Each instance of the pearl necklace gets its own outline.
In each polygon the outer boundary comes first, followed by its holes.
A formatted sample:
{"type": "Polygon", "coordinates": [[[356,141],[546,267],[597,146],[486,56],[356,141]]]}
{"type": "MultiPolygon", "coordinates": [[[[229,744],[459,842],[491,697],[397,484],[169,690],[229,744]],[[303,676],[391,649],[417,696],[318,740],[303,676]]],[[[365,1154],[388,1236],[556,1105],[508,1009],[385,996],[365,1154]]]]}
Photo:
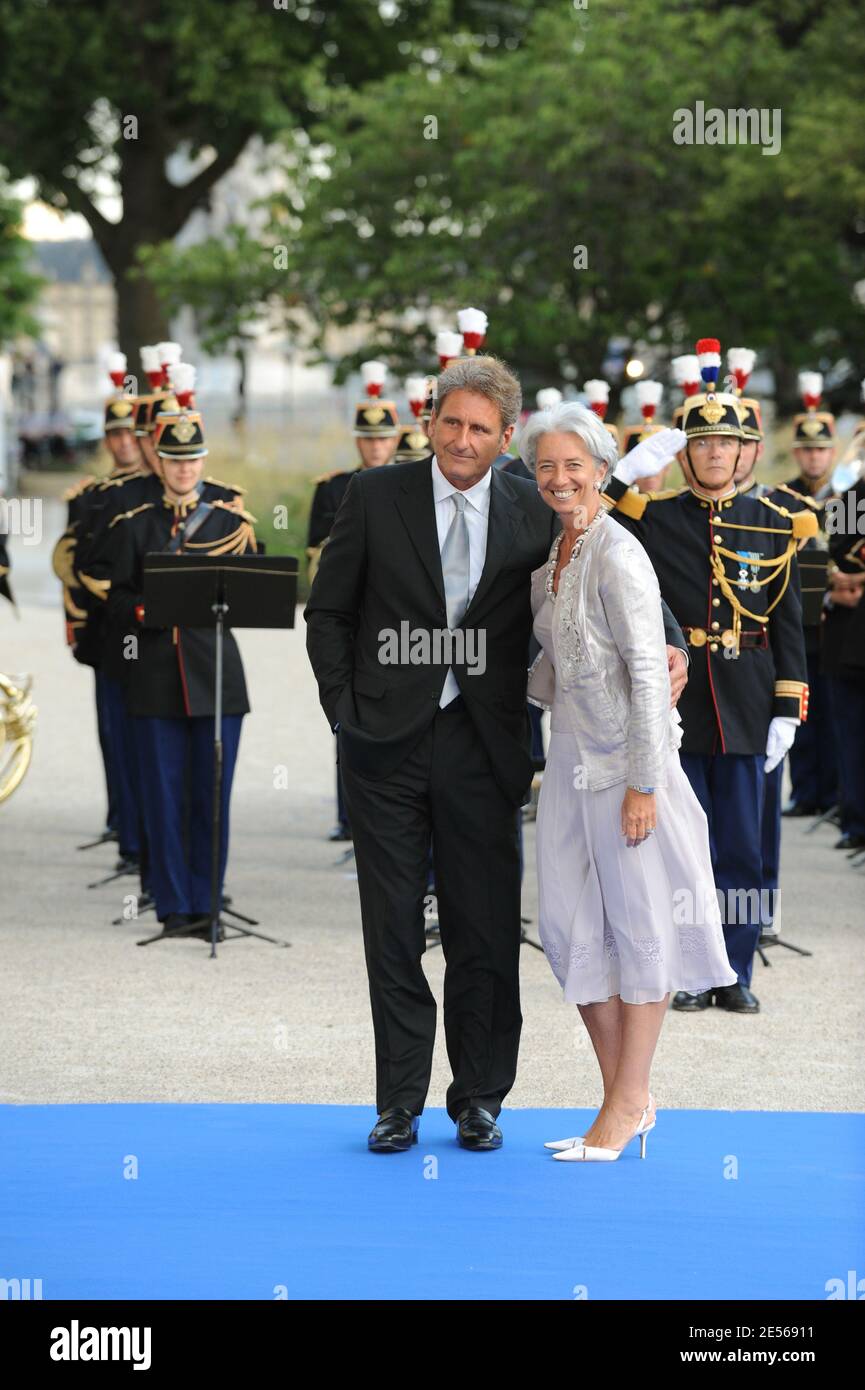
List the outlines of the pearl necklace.
{"type": "MultiPolygon", "coordinates": [[[[581,552],[587,538],[602,517],[607,513],[601,506],[595,516],[574,543],[568,562],[563,566],[560,581],[566,570],[575,563],[581,552]]],[[[553,579],[562,539],[565,533],[563,529],[554,540],[547,566],[545,589],[551,600],[555,602],[557,595],[553,587],[553,579]]]]}

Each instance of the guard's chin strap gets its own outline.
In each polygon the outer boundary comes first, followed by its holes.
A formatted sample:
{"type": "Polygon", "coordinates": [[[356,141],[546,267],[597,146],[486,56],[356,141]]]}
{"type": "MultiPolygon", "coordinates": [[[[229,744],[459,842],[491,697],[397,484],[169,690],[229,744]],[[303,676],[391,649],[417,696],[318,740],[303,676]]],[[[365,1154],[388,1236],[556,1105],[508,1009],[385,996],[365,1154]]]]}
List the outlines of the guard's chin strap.
{"type": "MultiPolygon", "coordinates": [[[[705,490],[706,485],[700,478],[690,454],[690,439],[685,447],[685,454],[690,472],[698,485],[705,490]]],[[[729,481],[729,485],[732,489],[734,486],[735,473],[738,466],[741,455],[741,449],[742,445],[740,440],[735,462],[734,460],[729,481]]]]}

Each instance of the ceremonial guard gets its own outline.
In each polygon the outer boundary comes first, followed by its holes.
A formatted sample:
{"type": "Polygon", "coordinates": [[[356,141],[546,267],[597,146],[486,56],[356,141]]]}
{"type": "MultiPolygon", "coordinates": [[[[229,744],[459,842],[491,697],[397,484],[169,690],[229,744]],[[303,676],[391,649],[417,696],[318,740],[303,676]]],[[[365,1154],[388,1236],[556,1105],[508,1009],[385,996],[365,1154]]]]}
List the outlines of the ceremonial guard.
{"type": "Polygon", "coordinates": [[[106,479],[87,477],[67,492],[67,527],[54,548],[52,562],[55,573],[61,581],[67,640],[75,660],[94,669],[97,727],[105,774],[108,806],[104,839],[117,838],[120,854],[118,869],[133,867],[138,861],[139,846],[135,830],[121,814],[120,770],[116,767],[110,724],[111,692],[101,669],[105,634],[104,607],[99,597],[82,582],[78,569],[78,548],[87,544],[95,514],[102,503],[101,490],[104,483],[122,482],[142,473],[141,457],[133,430],[136,398],[124,391],[127,358],[120,352],[110,358],[109,373],[115,389],[105,405],[105,443],[114,464],[106,479]]]}
{"type": "Polygon", "coordinates": [[[586,404],[600,419],[619,447],[619,432],[615,425],[606,421],[606,415],[608,410],[610,387],[608,381],[601,379],[589,379],[584,384],[583,390],[586,397],[586,404]]]}
{"type": "Polygon", "coordinates": [[[422,376],[411,376],[405,380],[405,389],[410,411],[414,418],[414,422],[400,427],[393,462],[408,462],[427,457],[431,452],[431,446],[426,431],[423,417],[428,391],[427,378],[422,376]]]}
{"type": "Polygon", "coordinates": [[[808,693],[797,574],[793,562],[799,541],[817,529],[811,515],[792,515],[764,500],[738,494],[734,480],[743,439],[742,412],[735,395],[716,391],[721,349],[716,339],[705,339],[696,346],[705,390],[685,400],[681,425],[687,440],[681,455],[687,487],[667,494],[637,494],[628,490],[633,479],[623,458],[603,498],[616,517],[639,537],[651,557],[663,595],[687,637],[691,651],[689,679],[678,706],[683,725],[681,762],[707,815],[712,856],[729,960],[739,982],[698,995],[676,994],[673,1008],[699,1011],[713,1003],[730,1011],[755,1013],[760,1005],[750,989],[754,953],[759,939],[763,875],[761,839],[765,775],[781,761],[807,711],[808,693]]]}
{"type": "Polygon", "coordinates": [[[865,849],[865,597],[865,478],[860,470],[865,459],[865,436],[861,436],[859,477],[854,485],[826,504],[826,517],[830,554],[822,660],[830,700],[831,720],[835,732],[839,775],[839,802],[842,836],[835,848],[852,850],[865,849]]]}
{"type": "Polygon", "coordinates": [[[825,505],[833,493],[832,476],[837,438],[833,413],[820,409],[823,381],[819,372],[799,373],[799,387],[805,410],[794,417],[793,454],[799,470],[797,476],[773,490],[770,496],[793,511],[808,509],[817,517],[818,534],[803,547],[798,559],[801,580],[803,617],[809,681],[809,720],[798,730],[789,758],[791,781],[791,801],[783,814],[801,817],[823,813],[838,802],[838,763],[835,750],[835,737],[826,681],[821,666],[823,600],[826,592],[829,545],[824,523],[825,505]]]}
{"type": "MultiPolygon", "coordinates": [[[[206,555],[238,555],[257,551],[251,516],[220,498],[204,500],[202,480],[206,450],[201,415],[192,408],[191,391],[178,391],[174,403],[157,418],[156,445],[164,477],[160,501],[146,501],[113,519],[107,605],[131,659],[125,662],[127,704],[140,754],[141,795],[151,862],[151,882],[157,915],[166,932],[209,932],[211,859],[211,811],[213,784],[215,630],[150,627],[142,594],[144,555],[155,552],[206,555]]],[[[234,636],[227,630],[224,643],[222,740],[223,746],[222,823],[219,875],[220,896],[228,847],[230,794],[243,716],[249,709],[243,666],[234,636]]]]}
{"type": "MultiPolygon", "coordinates": [[[[650,380],[636,382],[635,393],[642,417],[642,423],[626,426],[623,432],[623,451],[626,455],[639,444],[664,430],[664,426],[656,422],[655,417],[663,392],[662,383],[650,380]]],[[[657,472],[649,476],[636,478],[633,485],[636,491],[642,493],[662,491],[673,460],[672,457],[661,464],[657,472]]]]}
{"type": "MultiPolygon", "coordinates": [[[[122,626],[108,614],[106,601],[112,576],[113,522],[115,517],[149,502],[160,505],[164,488],[161,463],[156,448],[157,431],[179,417],[181,409],[176,395],[191,399],[195,383],[195,368],[179,360],[180,346],[172,342],[141,347],[141,355],[152,391],[135,399],[134,428],[145,467],[137,473],[103,482],[95,491],[88,534],[76,548],[75,570],[83,586],[106,611],[103,625],[100,668],[108,711],[108,730],[116,785],[121,844],[132,846],[139,866],[143,899],[147,903],[151,889],[146,828],[142,809],[140,752],[127,706],[126,685],[129,658],[122,626]]],[[[240,509],[242,490],[207,478],[200,484],[202,501],[210,503],[219,498],[234,509],[240,509]]]]}
{"type": "MultiPolygon", "coordinates": [[[[315,479],[316,486],[310,513],[306,553],[309,563],[308,578],[311,585],[317,571],[322,549],[326,543],[343,497],[353,476],[364,469],[382,466],[393,462],[400,432],[396,403],[379,398],[386,375],[386,365],[375,360],[361,363],[361,373],[367,397],[356,405],[354,436],[361,462],[356,468],[324,474],[315,479]]],[[[329,837],[331,841],[351,840],[351,831],[344,802],[340,772],[336,764],[337,822],[329,837]]]]}
{"type": "MultiPolygon", "coordinates": [[[[771,497],[771,489],[756,478],[756,468],[764,453],[761,403],[755,398],[744,394],[756,360],[756,351],[746,348],[730,348],[727,353],[727,378],[738,401],[742,423],[742,445],[734,480],[740,494],[746,494],[754,498],[771,497]]],[[[763,892],[761,898],[761,933],[764,938],[777,937],[774,919],[780,872],[781,817],[784,758],[765,775],[762,829],[763,892]]]]}

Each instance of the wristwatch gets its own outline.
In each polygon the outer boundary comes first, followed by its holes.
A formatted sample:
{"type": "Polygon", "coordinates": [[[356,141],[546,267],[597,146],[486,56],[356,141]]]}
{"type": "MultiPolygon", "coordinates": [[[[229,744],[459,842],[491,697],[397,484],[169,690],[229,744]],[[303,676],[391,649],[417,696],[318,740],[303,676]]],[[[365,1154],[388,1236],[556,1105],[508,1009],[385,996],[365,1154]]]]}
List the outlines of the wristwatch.
{"type": "Polygon", "coordinates": [[[639,786],[632,784],[628,784],[628,788],[644,794],[653,794],[655,789],[651,786],[639,786]]]}

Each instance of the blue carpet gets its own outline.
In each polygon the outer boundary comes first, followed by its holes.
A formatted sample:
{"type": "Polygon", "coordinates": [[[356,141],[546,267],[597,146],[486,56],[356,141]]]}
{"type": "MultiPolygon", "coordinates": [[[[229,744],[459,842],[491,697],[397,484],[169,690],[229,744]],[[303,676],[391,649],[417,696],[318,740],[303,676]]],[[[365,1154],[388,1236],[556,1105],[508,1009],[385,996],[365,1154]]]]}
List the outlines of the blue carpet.
{"type": "Polygon", "coordinates": [[[421,1143],[408,1154],[369,1155],[364,1138],[375,1118],[371,1108],[361,1106],[118,1104],[0,1107],[0,1278],[42,1278],[43,1299],[255,1299],[292,1298],[523,1299],[630,1299],[826,1299],[826,1281],[865,1269],[865,1116],[852,1114],[662,1110],[643,1163],[635,1142],[615,1165],[561,1165],[542,1149],[542,1140],[580,1131],[590,1113],[559,1110],[505,1110],[503,1150],[487,1154],[468,1154],[454,1145],[452,1124],[442,1110],[428,1110],[421,1120],[421,1143]]]}

